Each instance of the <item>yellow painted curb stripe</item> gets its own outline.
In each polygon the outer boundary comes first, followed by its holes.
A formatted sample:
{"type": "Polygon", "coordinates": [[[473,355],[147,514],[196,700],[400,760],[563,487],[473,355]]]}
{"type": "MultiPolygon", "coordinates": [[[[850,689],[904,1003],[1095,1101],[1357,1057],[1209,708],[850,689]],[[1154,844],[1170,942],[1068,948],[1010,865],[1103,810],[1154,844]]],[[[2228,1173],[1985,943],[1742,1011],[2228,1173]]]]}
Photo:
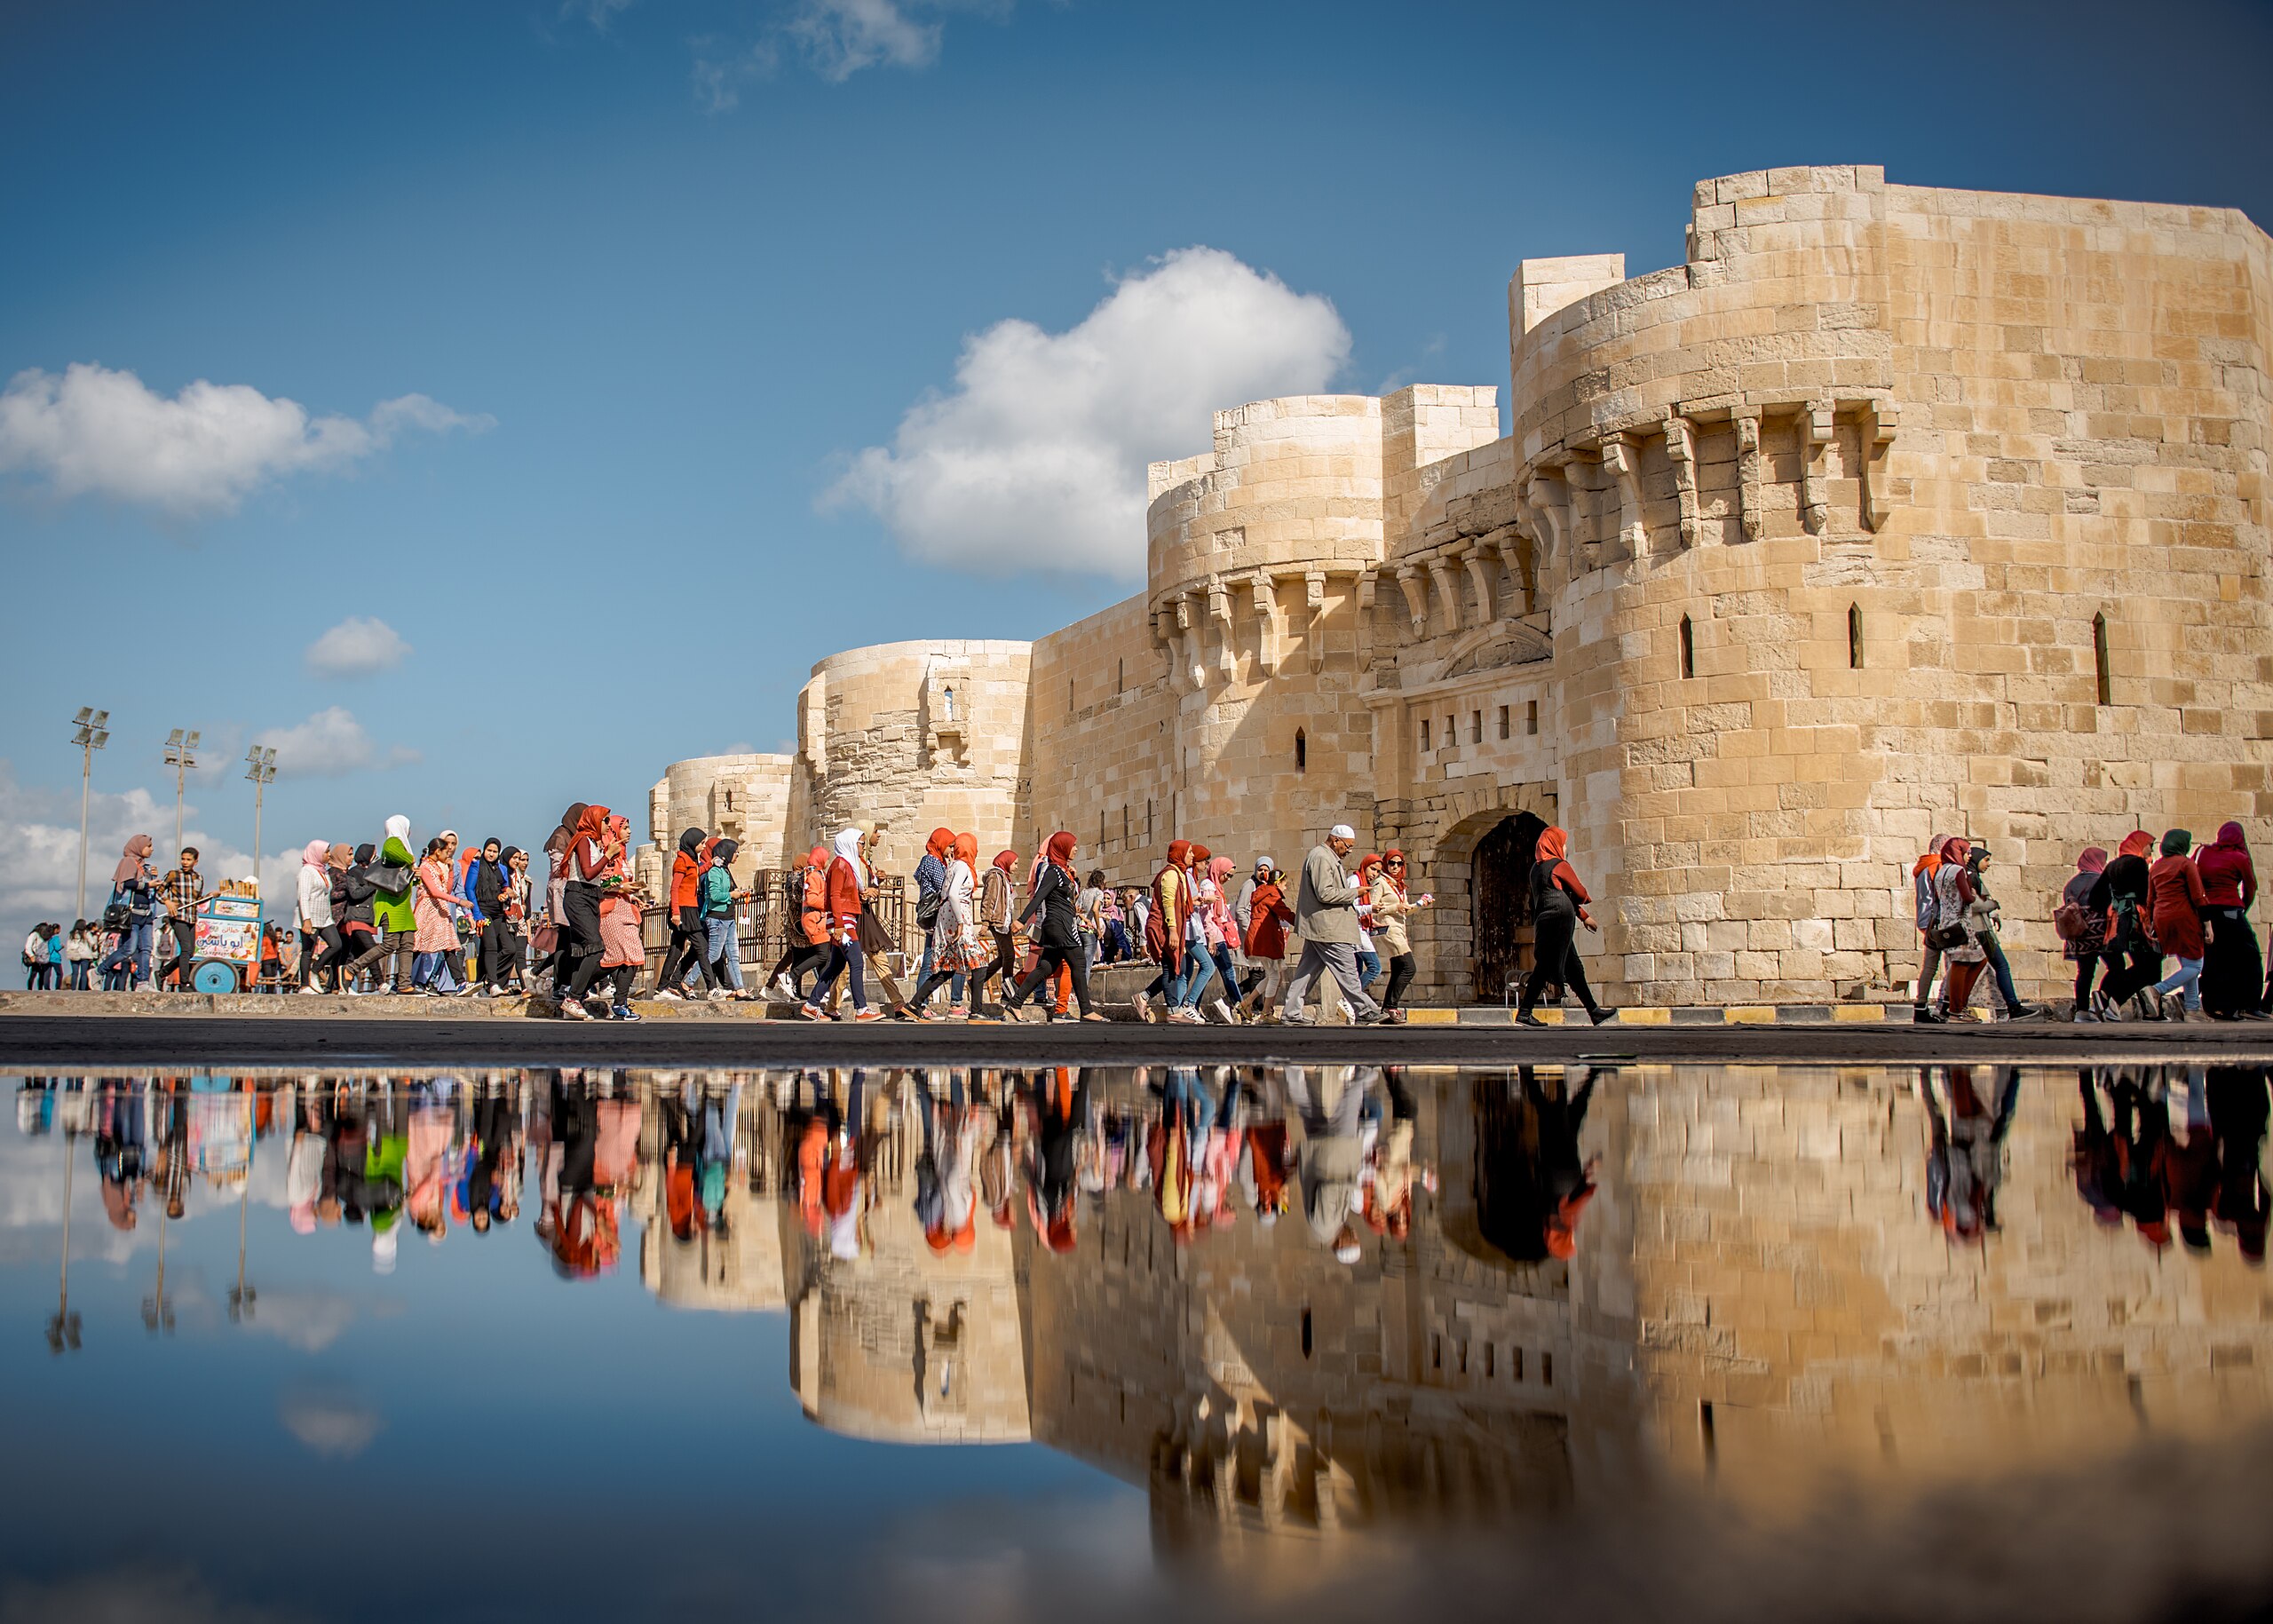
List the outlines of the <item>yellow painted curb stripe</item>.
{"type": "Polygon", "coordinates": [[[1833,1007],[1833,1018],[1835,1023],[1882,1023],[1888,1019],[1886,1006],[1871,1004],[1867,1005],[1837,1005],[1833,1007]]]}
{"type": "Polygon", "coordinates": [[[1669,1026],[1671,1022],[1671,1010],[1667,1007],[1625,1007],[1619,1011],[1619,1024],[1642,1026],[1669,1026]]]}
{"type": "Polygon", "coordinates": [[[1406,1024],[1413,1026],[1448,1026],[1457,1024],[1458,1010],[1448,1008],[1412,1008],[1407,1010],[1406,1024]]]}
{"type": "Polygon", "coordinates": [[[1723,1013],[1726,1024],[1775,1024],[1778,1012],[1774,1006],[1730,1006],[1723,1013]]]}

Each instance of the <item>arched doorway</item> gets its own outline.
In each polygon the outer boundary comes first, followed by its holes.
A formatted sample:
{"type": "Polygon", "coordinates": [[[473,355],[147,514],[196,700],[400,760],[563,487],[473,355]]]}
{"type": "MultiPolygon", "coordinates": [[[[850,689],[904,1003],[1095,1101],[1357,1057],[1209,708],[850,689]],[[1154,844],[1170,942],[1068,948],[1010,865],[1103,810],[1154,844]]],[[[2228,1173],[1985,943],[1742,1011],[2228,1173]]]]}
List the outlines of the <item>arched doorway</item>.
{"type": "Polygon", "coordinates": [[[1475,996],[1479,1000],[1501,1000],[1509,981],[1518,980],[1529,969],[1531,936],[1528,881],[1539,839],[1548,825],[1527,810],[1502,819],[1478,840],[1469,864],[1470,913],[1475,996]]]}

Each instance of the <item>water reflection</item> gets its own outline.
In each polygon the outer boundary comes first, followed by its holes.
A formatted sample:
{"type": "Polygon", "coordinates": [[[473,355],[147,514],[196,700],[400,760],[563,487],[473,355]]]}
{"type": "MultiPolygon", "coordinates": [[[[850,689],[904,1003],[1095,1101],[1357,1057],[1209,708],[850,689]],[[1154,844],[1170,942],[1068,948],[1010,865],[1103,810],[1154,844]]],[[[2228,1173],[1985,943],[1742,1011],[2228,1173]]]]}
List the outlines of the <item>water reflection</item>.
{"type": "MultiPolygon", "coordinates": [[[[131,1330],[71,1306],[71,1184],[91,1156],[106,1238],[97,1263],[137,1282],[148,1335],[175,1331],[165,1269],[170,1232],[235,1222],[230,1317],[258,1321],[260,1260],[345,1236],[391,1288],[474,1248],[484,1279],[549,1273],[585,1294],[636,1258],[638,1286],[669,1309],[760,1316],[753,1333],[786,1350],[787,1393],[829,1436],[901,1445],[1040,1443],[1141,1490],[1155,1555],[1274,1562],[1283,1553],[1386,1549],[1419,1529],[1526,1526],[1694,1492],[1772,1523],[1802,1516],[1834,1484],[1911,1496],[2038,1472],[2103,1473],[2142,1436],[2231,1439],[2268,1415],[2266,1068],[1532,1068],[1485,1073],[1331,1066],[709,1073],[537,1071],[420,1075],[30,1078],[18,1086],[19,1144],[5,1164],[12,1228],[60,1230],[61,1296],[41,1314],[59,1352],[131,1330]]],[[[289,1397],[287,1426],[340,1454],[386,1446],[375,1411],[311,1387],[289,1397]]],[[[475,1310],[466,1352],[515,1360],[511,1325],[475,1310]]],[[[367,1327],[352,1313],[329,1333],[345,1344],[367,1327]]]]}

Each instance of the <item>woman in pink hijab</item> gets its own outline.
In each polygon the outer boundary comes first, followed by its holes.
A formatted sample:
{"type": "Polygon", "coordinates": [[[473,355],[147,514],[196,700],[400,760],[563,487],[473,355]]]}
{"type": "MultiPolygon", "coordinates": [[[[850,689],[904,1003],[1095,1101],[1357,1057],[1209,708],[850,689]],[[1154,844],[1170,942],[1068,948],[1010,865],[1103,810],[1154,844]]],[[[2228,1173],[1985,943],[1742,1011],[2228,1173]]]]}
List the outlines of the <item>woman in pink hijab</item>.
{"type": "Polygon", "coordinates": [[[297,878],[297,912],[301,940],[299,989],[303,994],[318,994],[324,990],[325,973],[337,962],[342,940],[331,907],[330,843],[318,838],[306,844],[297,878]]]}

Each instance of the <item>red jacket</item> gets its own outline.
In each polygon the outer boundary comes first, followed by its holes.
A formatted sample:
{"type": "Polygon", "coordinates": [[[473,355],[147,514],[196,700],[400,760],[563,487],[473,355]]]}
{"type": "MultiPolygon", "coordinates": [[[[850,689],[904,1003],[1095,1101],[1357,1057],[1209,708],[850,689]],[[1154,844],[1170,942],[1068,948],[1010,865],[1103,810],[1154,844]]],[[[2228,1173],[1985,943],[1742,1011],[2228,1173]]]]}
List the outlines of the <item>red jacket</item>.
{"type": "Polygon", "coordinates": [[[852,865],[842,857],[832,857],[828,868],[826,884],[828,907],[837,930],[851,931],[857,927],[862,907],[859,882],[852,865]]]}
{"type": "Polygon", "coordinates": [[[2149,903],[2155,937],[2162,952],[2182,958],[2199,959],[2206,955],[2206,943],[2199,910],[2208,905],[2201,877],[2191,856],[2178,854],[2161,858],[2150,867],[2149,877],[2149,903]]]}
{"type": "Polygon", "coordinates": [[[1245,950],[1249,957],[1258,959],[1284,959],[1287,941],[1286,927],[1295,922],[1295,913],[1286,904],[1282,889],[1273,883],[1258,883],[1251,897],[1250,923],[1245,950]]]}
{"type": "Polygon", "coordinates": [[[670,906],[673,911],[700,906],[699,891],[702,867],[693,854],[682,849],[675,853],[670,888],[670,906]]]}

